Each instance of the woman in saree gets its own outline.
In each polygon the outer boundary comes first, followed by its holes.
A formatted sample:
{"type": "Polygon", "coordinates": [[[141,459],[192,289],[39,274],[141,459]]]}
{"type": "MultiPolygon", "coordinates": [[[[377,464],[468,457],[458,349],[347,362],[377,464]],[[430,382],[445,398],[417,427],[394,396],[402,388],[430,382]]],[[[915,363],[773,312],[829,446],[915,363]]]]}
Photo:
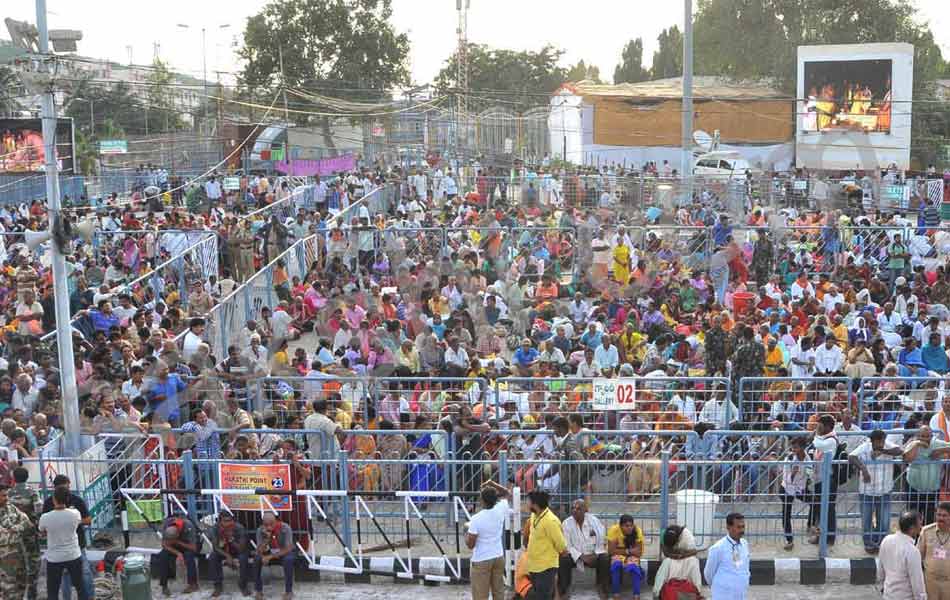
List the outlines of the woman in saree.
{"type": "Polygon", "coordinates": [[[622,285],[628,285],[631,271],[630,268],[630,250],[626,244],[621,243],[616,246],[612,252],[613,258],[613,269],[614,279],[622,285]]]}
{"type": "Polygon", "coordinates": [[[359,433],[363,428],[357,423],[353,425],[352,430],[356,432],[348,435],[343,448],[352,460],[368,462],[350,464],[348,472],[350,489],[366,491],[367,492],[378,491],[381,476],[380,465],[369,462],[379,458],[375,439],[373,435],[359,433]]]}

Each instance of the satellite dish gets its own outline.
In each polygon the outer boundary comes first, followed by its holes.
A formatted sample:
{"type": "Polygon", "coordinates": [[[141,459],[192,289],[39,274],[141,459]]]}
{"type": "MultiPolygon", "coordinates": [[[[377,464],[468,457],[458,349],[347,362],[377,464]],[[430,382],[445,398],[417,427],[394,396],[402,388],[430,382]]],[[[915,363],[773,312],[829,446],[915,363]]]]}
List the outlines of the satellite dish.
{"type": "Polygon", "coordinates": [[[710,150],[713,142],[713,136],[702,130],[698,130],[693,133],[693,139],[695,143],[705,150],[710,150]]]}

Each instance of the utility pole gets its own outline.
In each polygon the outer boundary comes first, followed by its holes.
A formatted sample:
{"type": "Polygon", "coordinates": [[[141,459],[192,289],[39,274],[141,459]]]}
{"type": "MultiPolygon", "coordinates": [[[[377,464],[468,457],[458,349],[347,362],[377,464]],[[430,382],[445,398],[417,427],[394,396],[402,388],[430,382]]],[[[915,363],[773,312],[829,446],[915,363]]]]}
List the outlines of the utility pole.
{"type": "MultiPolygon", "coordinates": [[[[42,95],[42,131],[43,135],[47,206],[51,239],[49,244],[52,264],[57,348],[60,372],[63,413],[63,429],[65,433],[67,455],[76,456],[81,452],[79,407],[73,350],[66,266],[64,257],[56,242],[55,232],[62,223],[61,205],[56,154],[56,133],[57,123],[51,79],[42,95]]],[[[36,6],[41,68],[48,74],[52,74],[49,67],[49,42],[46,5],[46,0],[36,0],[36,6]]]]}
{"type": "Polygon", "coordinates": [[[204,91],[203,114],[203,119],[205,123],[205,127],[207,127],[208,107],[209,96],[208,89],[206,55],[206,28],[202,26],[202,46],[203,68],[203,81],[204,91]]]}
{"type": "Polygon", "coordinates": [[[685,13],[684,26],[682,100],[681,104],[682,112],[682,131],[681,142],[682,146],[681,177],[684,183],[685,202],[690,203],[692,199],[692,155],[691,151],[693,124],[693,35],[692,0],[684,0],[684,7],[685,13]]]}
{"type": "Polygon", "coordinates": [[[290,121],[288,104],[286,90],[287,89],[285,77],[282,50],[282,45],[278,45],[279,61],[280,77],[285,113],[285,127],[284,160],[287,165],[287,175],[291,177],[292,173],[289,150],[289,136],[288,125],[290,121]]]}
{"type": "Polygon", "coordinates": [[[467,12],[470,7],[470,0],[456,0],[458,16],[457,37],[457,85],[458,89],[456,107],[456,153],[461,155],[462,125],[467,113],[468,73],[467,36],[467,12]]]}

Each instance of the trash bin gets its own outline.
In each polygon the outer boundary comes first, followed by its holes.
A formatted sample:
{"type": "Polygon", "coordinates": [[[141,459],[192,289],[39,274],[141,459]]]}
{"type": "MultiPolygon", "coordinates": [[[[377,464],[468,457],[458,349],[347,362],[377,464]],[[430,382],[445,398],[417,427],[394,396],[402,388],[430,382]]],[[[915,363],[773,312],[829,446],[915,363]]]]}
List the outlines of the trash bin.
{"type": "Polygon", "coordinates": [[[752,310],[754,306],[755,294],[748,292],[744,292],[740,291],[733,294],[733,308],[736,316],[743,315],[752,310]]]}
{"type": "Polygon", "coordinates": [[[149,567],[149,561],[144,555],[135,553],[126,555],[120,575],[122,598],[126,599],[151,600],[151,587],[149,567]]]}
{"type": "Polygon", "coordinates": [[[716,508],[719,502],[719,496],[706,490],[688,489],[675,492],[676,506],[676,523],[689,529],[697,539],[704,538],[703,543],[708,544],[722,533],[723,527],[715,522],[716,508]]]}

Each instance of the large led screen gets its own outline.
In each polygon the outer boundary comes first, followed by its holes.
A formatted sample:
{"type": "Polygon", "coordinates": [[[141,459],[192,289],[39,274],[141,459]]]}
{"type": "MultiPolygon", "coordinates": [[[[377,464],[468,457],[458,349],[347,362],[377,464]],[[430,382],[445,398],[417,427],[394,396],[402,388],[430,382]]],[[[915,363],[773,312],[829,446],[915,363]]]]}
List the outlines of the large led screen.
{"type": "Polygon", "coordinates": [[[806,112],[803,116],[802,131],[809,132],[842,130],[890,133],[893,99],[891,80],[892,60],[856,60],[850,61],[804,62],[804,75],[806,95],[806,112]]]}
{"type": "MultiPolygon", "coordinates": [[[[0,174],[45,172],[45,153],[42,134],[42,121],[38,119],[0,119],[0,174]]],[[[59,119],[57,123],[55,148],[57,164],[61,174],[73,174],[73,135],[71,119],[59,119]]]]}

